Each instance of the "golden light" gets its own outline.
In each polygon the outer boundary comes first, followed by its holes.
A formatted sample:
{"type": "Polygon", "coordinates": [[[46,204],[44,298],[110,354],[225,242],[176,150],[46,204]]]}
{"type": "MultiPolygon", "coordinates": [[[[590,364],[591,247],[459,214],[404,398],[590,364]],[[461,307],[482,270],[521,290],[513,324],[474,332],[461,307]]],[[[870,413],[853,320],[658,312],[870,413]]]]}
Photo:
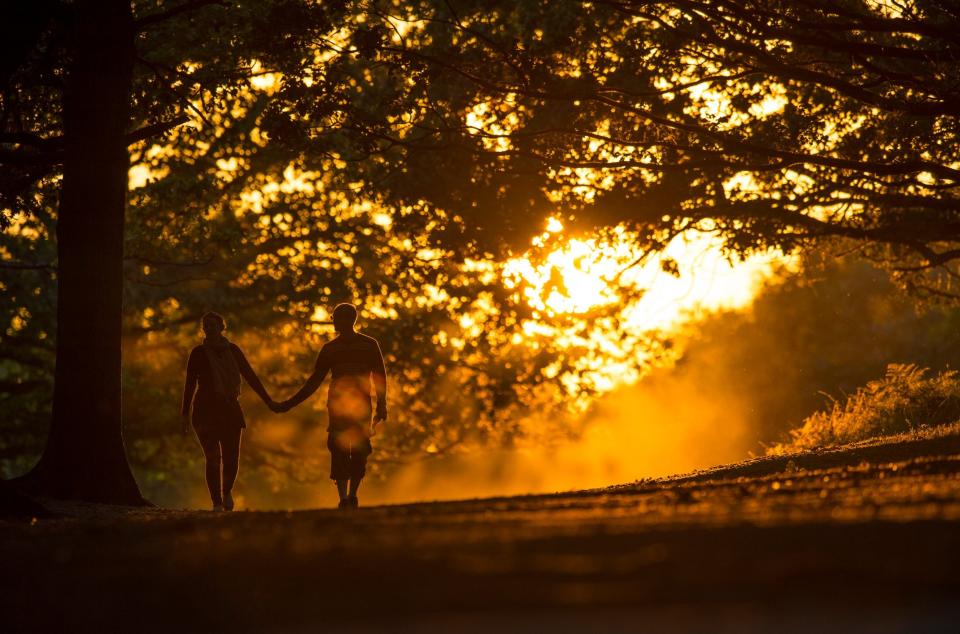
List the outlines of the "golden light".
{"type": "MultiPolygon", "coordinates": [[[[600,394],[639,380],[643,372],[637,369],[652,361],[652,352],[644,342],[652,333],[670,333],[711,311],[742,308],[751,302],[761,284],[778,266],[789,265],[793,260],[777,250],[754,255],[738,262],[724,254],[720,240],[714,234],[692,231],[676,236],[662,253],[643,255],[632,234],[620,227],[607,238],[570,238],[541,258],[521,257],[510,260],[504,267],[504,284],[520,293],[534,311],[533,317],[520,325],[529,346],[536,348],[539,337],[558,345],[584,351],[574,364],[575,372],[560,378],[571,394],[586,390],[600,394]],[[603,316],[592,316],[599,309],[603,316]]],[[[549,219],[546,232],[533,242],[542,246],[549,237],[556,242],[564,228],[558,219],[549,219]]]]}

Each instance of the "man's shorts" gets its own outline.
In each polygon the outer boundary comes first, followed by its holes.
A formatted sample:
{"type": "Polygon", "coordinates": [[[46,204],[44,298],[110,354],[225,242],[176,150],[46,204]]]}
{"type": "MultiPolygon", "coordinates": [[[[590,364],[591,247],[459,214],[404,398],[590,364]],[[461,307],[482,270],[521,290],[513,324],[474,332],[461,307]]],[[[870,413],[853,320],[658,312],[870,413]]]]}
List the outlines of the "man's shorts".
{"type": "Polygon", "coordinates": [[[331,466],[330,479],[335,480],[361,479],[365,476],[367,458],[373,450],[365,426],[358,424],[352,424],[347,426],[330,429],[328,436],[327,446],[331,453],[331,466]]]}

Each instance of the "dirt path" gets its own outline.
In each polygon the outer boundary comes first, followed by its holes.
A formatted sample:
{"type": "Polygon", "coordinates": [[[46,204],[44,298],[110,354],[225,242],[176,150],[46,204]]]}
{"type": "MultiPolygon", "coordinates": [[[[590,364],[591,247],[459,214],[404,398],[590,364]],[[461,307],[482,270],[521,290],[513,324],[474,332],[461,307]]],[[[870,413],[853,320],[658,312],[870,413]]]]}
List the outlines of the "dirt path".
{"type": "Polygon", "coordinates": [[[217,514],[62,506],[53,509],[76,517],[24,523],[0,522],[0,631],[378,631],[581,631],[956,632],[960,618],[960,435],[929,440],[866,444],[840,451],[758,460],[675,478],[566,494],[370,508],[351,513],[332,511],[217,514]]]}

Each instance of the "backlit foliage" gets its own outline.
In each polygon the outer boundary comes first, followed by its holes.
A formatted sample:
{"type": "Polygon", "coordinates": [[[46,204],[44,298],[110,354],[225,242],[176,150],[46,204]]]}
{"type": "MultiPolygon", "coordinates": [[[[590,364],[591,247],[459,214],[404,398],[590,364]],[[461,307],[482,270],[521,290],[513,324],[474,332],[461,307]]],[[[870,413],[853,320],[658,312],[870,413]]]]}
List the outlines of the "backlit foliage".
{"type": "Polygon", "coordinates": [[[801,427],[790,432],[790,441],[772,446],[770,453],[778,454],[791,451],[836,446],[870,438],[892,435],[956,423],[960,418],[960,382],[955,371],[944,371],[930,377],[930,370],[913,365],[892,364],[888,366],[885,376],[881,379],[869,382],[843,401],[835,400],[829,410],[818,412],[806,419],[801,427]]]}
{"type": "MultiPolygon", "coordinates": [[[[280,396],[298,387],[329,331],[329,310],[341,300],[360,304],[362,328],[382,341],[393,380],[391,434],[378,443],[380,465],[480,445],[508,446],[527,438],[575,434],[572,418],[598,395],[637,380],[653,363],[674,358],[670,330],[702,308],[737,308],[751,301],[756,281],[799,249],[838,242],[886,265],[901,284],[930,297],[953,297],[957,240],[956,15],[942,2],[708,2],[270,1],[208,3],[145,27],[138,37],[132,129],[171,122],[170,131],[133,145],[126,241],[127,422],[133,454],[143,464],[154,464],[175,441],[167,440],[185,352],[196,340],[196,319],[208,308],[227,314],[238,340],[280,396]]],[[[6,228],[1,246],[4,343],[0,377],[9,407],[10,456],[28,452],[45,416],[54,329],[56,146],[61,124],[57,85],[63,62],[53,46],[3,76],[0,201],[6,228]]],[[[299,444],[323,417],[319,407],[252,433],[260,466],[314,478],[322,470],[299,444]]],[[[133,3],[138,18],[160,15],[180,3],[146,0],[133,3]]],[[[54,43],[61,15],[55,12],[38,29],[54,43]]]]}
{"type": "MultiPolygon", "coordinates": [[[[786,251],[827,240],[841,242],[887,267],[902,285],[927,297],[948,298],[955,296],[957,245],[956,190],[958,179],[955,58],[958,15],[950,3],[933,0],[910,2],[744,2],[431,2],[372,2],[368,18],[357,32],[357,61],[369,55],[406,80],[389,84],[391,100],[403,104],[404,126],[372,125],[380,146],[404,156],[442,153],[456,177],[437,193],[418,188],[417,195],[486,225],[518,227],[523,218],[556,212],[569,227],[629,224],[644,247],[659,248],[676,233],[695,228],[717,234],[732,251],[743,254],[773,246],[786,251]],[[477,184],[492,194],[475,196],[477,184]]],[[[355,125],[379,120],[360,105],[345,112],[355,125]]]]}

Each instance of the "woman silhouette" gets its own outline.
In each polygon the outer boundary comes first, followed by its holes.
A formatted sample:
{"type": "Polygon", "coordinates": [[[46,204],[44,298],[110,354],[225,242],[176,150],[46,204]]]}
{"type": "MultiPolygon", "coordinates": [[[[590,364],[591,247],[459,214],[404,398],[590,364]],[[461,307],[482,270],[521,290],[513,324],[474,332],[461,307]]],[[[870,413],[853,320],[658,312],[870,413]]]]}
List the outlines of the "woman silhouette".
{"type": "Polygon", "coordinates": [[[181,410],[183,434],[187,433],[191,420],[192,404],[192,423],[206,459],[205,475],[214,511],[233,510],[232,490],[238,471],[242,429],[246,427],[243,412],[238,400],[242,377],[265,403],[271,407],[275,405],[251,367],[241,349],[222,335],[227,326],[224,317],[209,311],[200,320],[205,337],[203,343],[192,350],[189,356],[181,410]]]}

